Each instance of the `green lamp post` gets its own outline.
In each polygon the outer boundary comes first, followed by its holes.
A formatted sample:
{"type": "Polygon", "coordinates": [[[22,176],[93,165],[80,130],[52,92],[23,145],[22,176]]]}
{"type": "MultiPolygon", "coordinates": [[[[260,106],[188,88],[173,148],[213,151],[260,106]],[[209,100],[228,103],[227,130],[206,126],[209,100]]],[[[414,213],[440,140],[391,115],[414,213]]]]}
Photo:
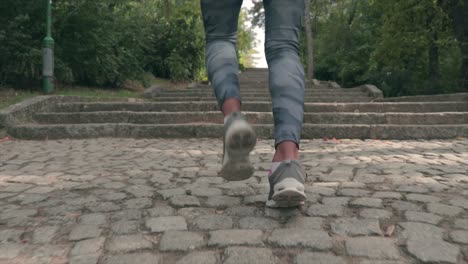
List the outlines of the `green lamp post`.
{"type": "Polygon", "coordinates": [[[46,0],[47,6],[46,29],[46,36],[43,41],[43,71],[42,76],[43,74],[43,93],[49,94],[53,92],[54,86],[53,82],[54,76],[54,40],[52,37],[52,14],[51,10],[52,0],[46,0]]]}

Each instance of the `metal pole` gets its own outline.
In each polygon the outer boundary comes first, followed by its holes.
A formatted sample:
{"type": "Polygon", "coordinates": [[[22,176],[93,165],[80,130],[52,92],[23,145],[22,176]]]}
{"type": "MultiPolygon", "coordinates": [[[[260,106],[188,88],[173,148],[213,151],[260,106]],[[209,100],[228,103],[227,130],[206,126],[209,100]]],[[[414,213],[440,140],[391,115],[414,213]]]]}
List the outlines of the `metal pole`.
{"type": "Polygon", "coordinates": [[[43,41],[43,93],[49,94],[53,92],[54,86],[53,82],[54,76],[54,40],[52,37],[52,14],[51,10],[52,0],[46,0],[47,5],[46,6],[47,13],[46,20],[46,36],[43,41]]]}

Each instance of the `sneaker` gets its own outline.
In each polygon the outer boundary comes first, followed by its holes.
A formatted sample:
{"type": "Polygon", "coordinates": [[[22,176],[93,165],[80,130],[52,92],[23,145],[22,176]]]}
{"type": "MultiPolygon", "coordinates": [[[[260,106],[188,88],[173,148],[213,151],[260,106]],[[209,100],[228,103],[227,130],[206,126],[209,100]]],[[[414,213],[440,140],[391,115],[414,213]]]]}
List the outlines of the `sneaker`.
{"type": "Polygon", "coordinates": [[[254,168],[249,159],[249,154],[254,148],[256,144],[256,136],[254,131],[251,126],[247,123],[246,118],[241,112],[234,112],[229,116],[225,125],[224,134],[223,155],[221,175],[224,178],[230,181],[238,181],[250,178],[254,172],[254,168]]]}
{"type": "Polygon", "coordinates": [[[295,207],[304,204],[306,197],[304,190],[304,184],[306,175],[302,167],[298,161],[294,160],[284,160],[279,166],[269,177],[270,191],[266,206],[274,208],[279,207],[295,207]]]}

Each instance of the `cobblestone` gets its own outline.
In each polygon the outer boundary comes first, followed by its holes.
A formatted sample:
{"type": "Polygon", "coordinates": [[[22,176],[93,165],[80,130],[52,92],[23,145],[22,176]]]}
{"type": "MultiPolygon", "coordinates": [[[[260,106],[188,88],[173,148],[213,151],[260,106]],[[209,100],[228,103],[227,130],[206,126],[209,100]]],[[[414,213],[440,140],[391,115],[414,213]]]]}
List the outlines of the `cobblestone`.
{"type": "Polygon", "coordinates": [[[73,256],[92,255],[100,255],[104,247],[105,239],[104,237],[98,237],[100,238],[95,238],[81,241],[76,243],[71,252],[72,257],[73,256]]]}
{"type": "Polygon", "coordinates": [[[104,262],[106,264],[126,264],[130,263],[145,264],[156,264],[160,263],[160,258],[158,255],[149,253],[132,253],[134,254],[112,255],[107,257],[104,262]]]}
{"type": "Polygon", "coordinates": [[[33,243],[43,244],[50,243],[53,239],[57,232],[59,228],[58,226],[44,226],[35,229],[33,235],[33,243]]]}
{"type": "Polygon", "coordinates": [[[356,237],[354,238],[346,238],[346,249],[348,253],[352,256],[357,256],[370,258],[375,259],[400,259],[400,254],[392,239],[387,238],[371,237],[356,237]]]}
{"type": "Polygon", "coordinates": [[[240,218],[239,224],[240,228],[245,229],[259,229],[264,230],[273,229],[279,227],[280,225],[278,222],[272,219],[261,217],[246,217],[241,219],[240,218]]]}
{"type": "Polygon", "coordinates": [[[228,247],[225,251],[225,258],[224,264],[238,264],[261,263],[278,263],[275,257],[270,249],[260,248],[235,247],[228,247]]]}
{"type": "Polygon", "coordinates": [[[107,244],[107,249],[112,252],[128,252],[142,250],[147,249],[151,249],[152,247],[152,243],[146,239],[145,238],[144,236],[140,235],[123,235],[121,236],[116,236],[112,237],[108,245],[107,244]]]}
{"type": "Polygon", "coordinates": [[[463,211],[463,209],[459,207],[453,206],[437,203],[429,203],[427,206],[427,210],[430,212],[441,215],[451,216],[455,216],[459,214],[463,211]]]}
{"type": "Polygon", "coordinates": [[[207,200],[206,202],[206,206],[221,209],[238,205],[240,205],[240,198],[227,196],[210,196],[207,200]]]}
{"type": "Polygon", "coordinates": [[[208,242],[208,246],[224,246],[247,245],[263,245],[262,238],[263,233],[259,230],[219,230],[215,231],[210,231],[210,238],[208,242]]]}
{"type": "Polygon", "coordinates": [[[393,216],[392,212],[386,210],[378,209],[369,209],[365,208],[367,209],[362,209],[360,212],[360,216],[364,218],[379,219],[387,219],[392,217],[393,216]]]}
{"type": "Polygon", "coordinates": [[[94,225],[76,225],[72,230],[69,236],[69,240],[80,240],[84,239],[97,237],[101,235],[101,230],[98,226],[94,225]]]}
{"type": "Polygon", "coordinates": [[[182,251],[193,250],[202,246],[205,244],[203,236],[197,233],[185,231],[166,231],[162,237],[160,244],[160,251],[182,251]]]}
{"type": "Polygon", "coordinates": [[[350,204],[350,205],[357,206],[366,207],[370,207],[381,208],[382,206],[382,200],[378,198],[371,198],[363,197],[361,198],[357,198],[351,201],[350,204]]]}
{"type": "Polygon", "coordinates": [[[331,239],[327,233],[323,231],[314,230],[292,229],[275,229],[269,238],[269,242],[277,245],[283,247],[305,247],[320,250],[330,249],[332,247],[332,243],[331,239]]]}
{"type": "Polygon", "coordinates": [[[208,251],[203,251],[199,252],[194,252],[190,253],[177,261],[176,264],[216,264],[218,260],[218,257],[216,253],[208,251]]]}
{"type": "Polygon", "coordinates": [[[363,220],[355,218],[341,218],[332,223],[331,226],[332,231],[336,234],[349,236],[364,235],[381,235],[382,233],[380,229],[378,220],[369,219],[363,220]]]}
{"type": "Polygon", "coordinates": [[[467,244],[468,244],[468,231],[459,230],[455,230],[450,233],[450,236],[452,240],[458,243],[467,244]]]}
{"type": "Polygon", "coordinates": [[[345,264],[347,263],[345,259],[343,257],[339,257],[332,254],[327,253],[311,252],[304,252],[306,253],[302,253],[296,257],[296,264],[307,264],[311,263],[318,264],[345,264]]]}
{"type": "Polygon", "coordinates": [[[414,211],[406,211],[405,214],[406,219],[409,221],[419,222],[423,222],[436,225],[437,224],[442,220],[442,217],[438,216],[433,214],[420,212],[414,211]]]}
{"type": "Polygon", "coordinates": [[[178,195],[170,198],[170,204],[175,207],[185,207],[196,206],[200,206],[200,202],[199,201],[196,197],[192,196],[184,195],[178,195]]]}
{"type": "Polygon", "coordinates": [[[233,225],[233,221],[231,217],[220,215],[203,215],[196,218],[193,223],[194,225],[197,229],[206,230],[226,229],[230,229],[233,225]]]}
{"type": "Polygon", "coordinates": [[[415,256],[420,260],[424,262],[438,262],[453,263],[457,263],[457,259],[460,251],[458,247],[447,242],[443,241],[439,239],[429,238],[423,239],[410,239],[407,244],[408,244],[408,251],[415,256]]]}
{"type": "Polygon", "coordinates": [[[344,207],[342,206],[332,206],[316,204],[317,205],[313,205],[307,210],[307,214],[313,216],[343,216],[344,212],[344,207]]]}
{"type": "Polygon", "coordinates": [[[146,226],[150,229],[151,229],[151,232],[162,232],[170,230],[187,230],[187,224],[184,218],[179,216],[170,216],[166,217],[160,217],[148,219],[146,222],[146,226]]]}
{"type": "Polygon", "coordinates": [[[258,170],[250,180],[230,183],[218,176],[222,151],[221,142],[213,139],[104,139],[31,141],[14,140],[0,143],[0,259],[0,263],[25,264],[65,263],[76,264],[173,263],[182,264],[247,263],[339,263],[379,264],[442,263],[464,264],[468,255],[468,214],[468,175],[468,140],[392,141],[368,140],[344,140],[332,144],[317,140],[304,140],[301,145],[301,158],[310,177],[304,187],[309,198],[304,207],[289,209],[271,209],[264,206],[269,189],[267,175],[273,150],[273,141],[259,140],[251,159],[258,170]]]}

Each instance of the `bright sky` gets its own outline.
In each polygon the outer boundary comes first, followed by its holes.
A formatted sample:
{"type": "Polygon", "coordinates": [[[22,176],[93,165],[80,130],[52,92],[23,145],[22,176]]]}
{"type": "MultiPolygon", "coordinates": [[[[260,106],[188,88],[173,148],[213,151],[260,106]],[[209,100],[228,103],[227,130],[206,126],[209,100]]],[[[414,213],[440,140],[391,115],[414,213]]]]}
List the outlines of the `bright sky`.
{"type": "MultiPolygon", "coordinates": [[[[260,28],[256,27],[254,29],[256,41],[255,49],[257,53],[254,58],[254,66],[258,68],[267,68],[267,64],[264,53],[264,30],[260,28]]],[[[252,0],[244,0],[243,3],[243,8],[249,8],[253,6],[252,0]]]]}

